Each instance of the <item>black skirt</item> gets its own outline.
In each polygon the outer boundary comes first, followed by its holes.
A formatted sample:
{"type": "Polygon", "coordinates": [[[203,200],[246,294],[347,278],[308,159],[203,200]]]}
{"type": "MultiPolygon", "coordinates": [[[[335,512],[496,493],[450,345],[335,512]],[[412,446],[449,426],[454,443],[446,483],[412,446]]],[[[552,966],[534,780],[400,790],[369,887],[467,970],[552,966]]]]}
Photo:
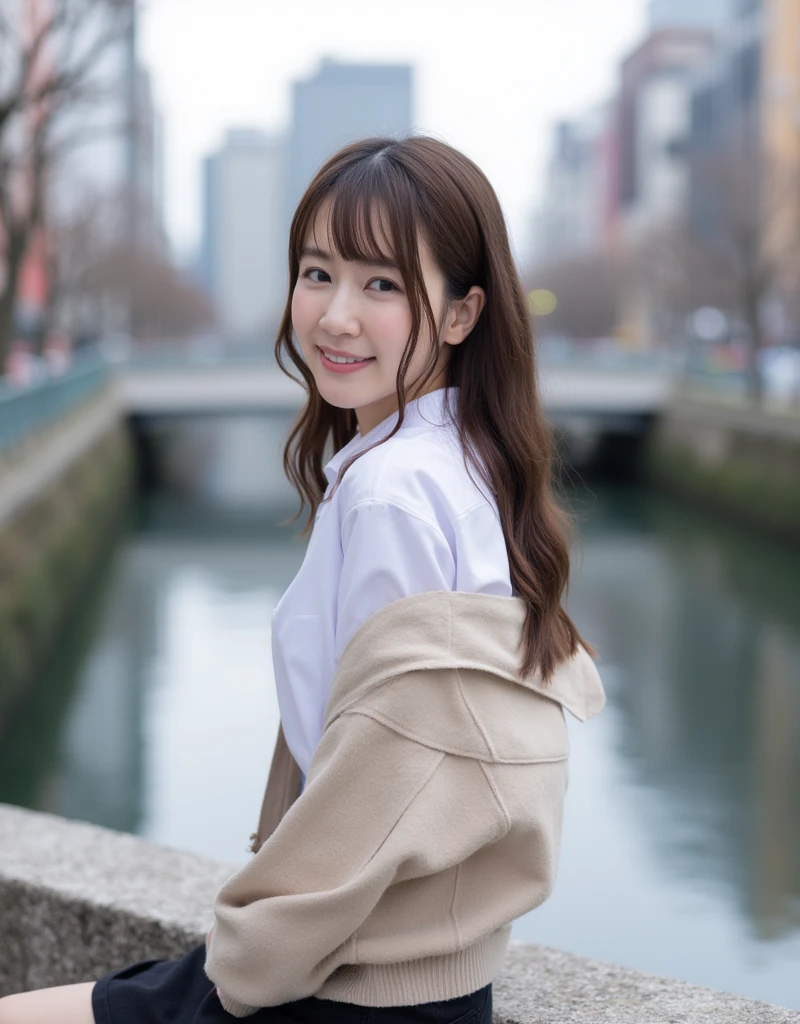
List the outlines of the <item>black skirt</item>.
{"type": "MultiPolygon", "coordinates": [[[[204,942],[179,959],[145,960],[108,973],[97,981],[92,991],[92,1007],[96,1024],[214,1024],[236,1020],[221,1005],[214,985],[204,972],[206,947],[204,942]]],[[[378,1008],[318,998],[313,996],[272,1007],[265,1007],[243,1020],[257,1024],[382,1024],[492,1024],[492,987],[490,983],[475,992],[452,999],[409,1006],[378,1008]]]]}

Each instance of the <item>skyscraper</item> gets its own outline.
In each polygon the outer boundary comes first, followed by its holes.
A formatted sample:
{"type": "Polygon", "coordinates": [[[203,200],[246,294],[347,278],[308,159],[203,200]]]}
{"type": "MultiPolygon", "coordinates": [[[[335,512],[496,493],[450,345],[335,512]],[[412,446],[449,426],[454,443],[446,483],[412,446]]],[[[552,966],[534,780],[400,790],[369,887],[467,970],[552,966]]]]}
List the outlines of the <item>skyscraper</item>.
{"type": "Polygon", "coordinates": [[[663,28],[717,28],[722,26],[731,18],[733,10],[733,0],[650,0],[648,13],[649,27],[651,31],[663,28]]]}
{"type": "Polygon", "coordinates": [[[235,337],[260,337],[271,334],[284,298],[285,270],[285,248],[281,234],[284,147],[283,140],[252,129],[228,130],[223,146],[203,162],[203,243],[199,262],[202,279],[215,303],[222,332],[235,337]]]}
{"type": "Polygon", "coordinates": [[[412,68],[408,65],[342,63],[324,57],[317,72],[307,79],[293,83],[292,92],[292,121],[290,131],[286,188],[285,230],[286,234],[296,205],[313,176],[326,159],[345,143],[373,134],[401,134],[412,129],[412,68]]]}

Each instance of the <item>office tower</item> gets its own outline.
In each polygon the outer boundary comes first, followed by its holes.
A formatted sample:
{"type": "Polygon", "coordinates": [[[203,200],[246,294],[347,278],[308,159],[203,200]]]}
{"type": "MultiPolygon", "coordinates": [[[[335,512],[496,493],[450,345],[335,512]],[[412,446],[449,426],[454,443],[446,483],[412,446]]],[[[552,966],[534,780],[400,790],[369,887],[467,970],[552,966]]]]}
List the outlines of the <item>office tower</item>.
{"type": "Polygon", "coordinates": [[[734,2],[742,3],[742,0],[650,0],[648,12],[648,26],[651,32],[663,28],[700,28],[717,29],[723,26],[732,17],[734,2]]]}
{"type": "Polygon", "coordinates": [[[273,334],[285,297],[285,245],[281,236],[281,216],[284,182],[284,147],[282,139],[253,129],[229,130],[221,149],[205,159],[203,171],[203,242],[199,263],[203,281],[216,306],[221,330],[230,338],[262,338],[273,334]]]}
{"type": "Polygon", "coordinates": [[[605,101],[588,111],[583,116],[567,121],[559,121],[553,127],[550,153],[545,172],[544,196],[533,221],[532,251],[535,263],[552,263],[560,259],[603,250],[611,243],[615,202],[615,138],[614,105],[605,101]]]}
{"type": "Polygon", "coordinates": [[[298,201],[313,176],[326,159],[347,142],[373,134],[397,134],[409,132],[412,127],[412,68],[408,65],[348,64],[325,57],[316,73],[304,80],[293,83],[292,91],[292,117],[289,141],[285,220],[286,234],[298,201]]]}

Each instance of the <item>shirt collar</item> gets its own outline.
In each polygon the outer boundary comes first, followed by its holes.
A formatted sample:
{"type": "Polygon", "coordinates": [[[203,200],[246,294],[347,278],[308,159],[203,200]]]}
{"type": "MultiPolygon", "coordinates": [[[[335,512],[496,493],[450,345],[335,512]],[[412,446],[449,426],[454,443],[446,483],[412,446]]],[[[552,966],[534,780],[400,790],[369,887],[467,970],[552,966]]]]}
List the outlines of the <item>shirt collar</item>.
{"type": "MultiPolygon", "coordinates": [[[[438,389],[422,395],[406,404],[403,422],[397,434],[413,427],[423,426],[427,427],[440,426],[452,421],[452,415],[457,408],[459,386],[452,386],[438,389]],[[451,412],[449,418],[445,407],[445,397],[446,393],[451,412]]],[[[330,484],[336,479],[340,466],[356,452],[387,436],[393,429],[399,417],[396,410],[362,436],[358,430],[350,441],[345,444],[325,465],[324,470],[330,484]]]]}

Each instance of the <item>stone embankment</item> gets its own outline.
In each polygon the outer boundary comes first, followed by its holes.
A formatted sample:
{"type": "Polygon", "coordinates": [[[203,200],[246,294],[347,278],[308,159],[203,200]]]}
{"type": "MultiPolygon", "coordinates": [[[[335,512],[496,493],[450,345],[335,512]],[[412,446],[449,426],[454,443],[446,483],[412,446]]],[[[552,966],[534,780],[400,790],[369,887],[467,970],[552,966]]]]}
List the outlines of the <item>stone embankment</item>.
{"type": "MultiPolygon", "coordinates": [[[[100,827],[0,804],[0,995],[53,985],[92,980],[110,970],[146,959],[178,957],[203,942],[212,921],[213,899],[218,889],[237,868],[100,827]]],[[[798,1012],[534,945],[512,943],[503,973],[494,983],[494,1023],[502,1024],[800,1024],[798,1012]]]]}
{"type": "Polygon", "coordinates": [[[111,381],[60,414],[0,449],[0,736],[14,707],[23,699],[79,604],[131,504],[135,471],[132,443],[111,381]]]}
{"type": "Polygon", "coordinates": [[[782,538],[795,542],[800,540],[800,413],[759,411],[712,401],[686,398],[677,400],[666,410],[653,432],[644,462],[651,480],[719,514],[741,521],[782,538]]]}

